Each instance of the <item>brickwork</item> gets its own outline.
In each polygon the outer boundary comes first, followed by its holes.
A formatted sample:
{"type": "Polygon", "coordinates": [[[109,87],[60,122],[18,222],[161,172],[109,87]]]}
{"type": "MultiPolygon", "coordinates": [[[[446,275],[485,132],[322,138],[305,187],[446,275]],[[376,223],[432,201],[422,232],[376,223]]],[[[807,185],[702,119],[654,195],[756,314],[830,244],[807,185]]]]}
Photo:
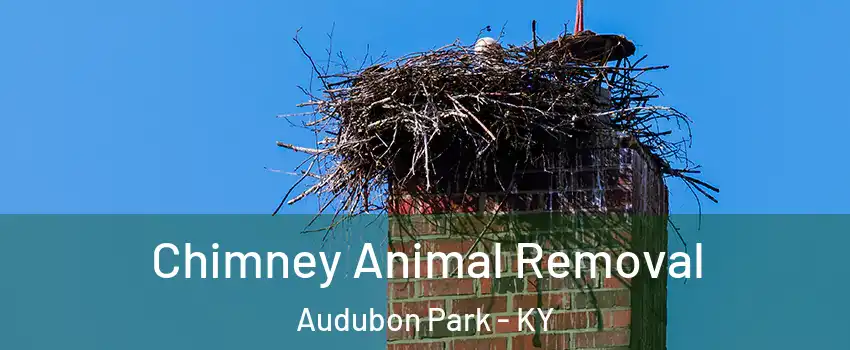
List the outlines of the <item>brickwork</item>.
{"type": "MultiPolygon", "coordinates": [[[[462,278],[437,279],[421,278],[391,278],[388,283],[389,312],[399,314],[417,314],[425,320],[430,307],[444,308],[447,313],[461,314],[474,313],[479,307],[491,315],[491,332],[450,331],[446,324],[439,324],[432,330],[388,332],[388,350],[533,349],[664,349],[666,333],[666,279],[649,279],[641,274],[630,280],[619,278],[603,278],[600,270],[596,276],[585,276],[579,279],[526,276],[517,277],[515,242],[540,242],[551,251],[570,249],[618,252],[625,250],[655,253],[666,250],[666,226],[667,192],[656,164],[638,149],[620,146],[619,141],[609,147],[578,147],[561,155],[557,164],[541,164],[534,170],[526,170],[508,193],[483,191],[457,195],[413,196],[400,192],[394,198],[394,210],[390,218],[391,251],[414,254],[414,242],[419,242],[423,260],[426,252],[457,252],[464,255],[474,250],[493,254],[494,241],[502,242],[501,278],[480,279],[462,278]],[[533,307],[554,308],[547,332],[520,331],[516,311],[533,307]],[[582,212],[617,223],[598,226],[568,223],[573,230],[551,230],[566,218],[582,212]],[[505,214],[526,214],[536,219],[495,219],[505,214]],[[448,213],[475,213],[466,217],[448,213]],[[546,235],[538,234],[541,228],[551,231],[546,235]],[[482,229],[489,231],[481,236],[482,229]]],[[[407,267],[411,273],[417,264],[426,272],[423,261],[411,261],[407,267]]],[[[402,266],[397,265],[394,277],[401,276],[402,266]]]]}

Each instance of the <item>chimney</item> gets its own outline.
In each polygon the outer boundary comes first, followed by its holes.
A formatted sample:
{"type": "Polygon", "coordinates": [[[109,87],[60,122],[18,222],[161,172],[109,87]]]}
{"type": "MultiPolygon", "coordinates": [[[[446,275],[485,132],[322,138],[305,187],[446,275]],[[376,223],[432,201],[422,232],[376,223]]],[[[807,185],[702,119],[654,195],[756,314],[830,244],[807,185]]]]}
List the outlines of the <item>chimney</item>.
{"type": "Polygon", "coordinates": [[[407,264],[393,263],[394,269],[409,270],[406,276],[396,270],[388,279],[388,312],[392,315],[417,315],[425,325],[394,331],[388,326],[387,348],[395,350],[534,349],[666,349],[666,278],[650,278],[644,267],[632,278],[605,275],[605,269],[589,268],[563,276],[517,273],[518,243],[538,243],[545,253],[610,253],[612,262],[623,252],[658,254],[667,250],[667,190],[663,176],[680,178],[712,201],[718,189],[688,175],[698,173],[687,160],[684,170],[670,164],[686,158],[680,142],[665,139],[672,130],[658,130],[656,120],[678,120],[687,125],[689,118],[673,108],[650,104],[657,95],[636,77],[647,71],[663,69],[667,66],[640,67],[628,60],[636,46],[621,35],[599,35],[586,30],[538,45],[537,39],[523,46],[479,45],[478,53],[457,43],[351,73],[323,76],[324,95],[309,94],[315,119],[306,124],[316,132],[329,134],[312,149],[279,142],[279,146],[310,155],[298,170],[315,182],[287,204],[316,194],[325,200],[320,211],[333,206],[336,215],[354,215],[385,210],[389,215],[389,251],[406,258],[407,264]],[[452,315],[476,314],[479,309],[489,316],[487,326],[428,321],[430,308],[452,315]],[[490,278],[470,278],[458,262],[470,263],[472,255],[490,257],[490,278]],[[409,272],[429,270],[428,253],[454,254],[435,270],[438,279],[409,272]],[[538,307],[548,314],[547,329],[542,329],[540,315],[529,329],[518,311],[538,307]]]}
{"type": "MultiPolygon", "coordinates": [[[[493,253],[492,235],[479,239],[480,230],[489,224],[492,232],[515,233],[522,230],[516,223],[533,217],[555,222],[556,218],[579,221],[581,216],[603,222],[602,231],[573,224],[575,242],[585,242],[582,251],[625,251],[659,253],[667,249],[666,219],[667,191],[658,164],[653,157],[610,134],[603,134],[566,141],[557,153],[558,164],[543,164],[514,174],[516,180],[512,188],[478,186],[475,191],[450,190],[469,187],[465,184],[443,183],[443,192],[431,194],[392,189],[390,223],[391,251],[412,253],[414,243],[420,243],[421,261],[410,261],[410,272],[417,263],[425,274],[425,252],[461,253],[478,252],[493,253]],[[494,217],[504,217],[494,224],[487,221],[494,217]],[[602,242],[615,242],[621,242],[616,248],[602,242]],[[605,225],[604,221],[616,221],[618,225],[605,225]]],[[[567,349],[666,349],[666,278],[652,279],[642,273],[630,280],[604,277],[604,270],[581,279],[526,276],[517,279],[515,243],[535,242],[554,250],[566,249],[550,241],[568,233],[553,232],[549,237],[514,235],[516,241],[502,243],[502,277],[497,279],[447,278],[401,278],[398,272],[388,282],[388,311],[395,314],[416,314],[427,320],[429,308],[444,308],[447,314],[473,314],[479,308],[490,315],[490,332],[474,330],[453,331],[444,323],[435,323],[435,329],[429,330],[426,323],[418,331],[387,332],[387,348],[393,350],[444,350],[489,349],[496,350],[567,349]],[[518,330],[517,310],[537,307],[554,309],[546,331],[518,330]]]]}

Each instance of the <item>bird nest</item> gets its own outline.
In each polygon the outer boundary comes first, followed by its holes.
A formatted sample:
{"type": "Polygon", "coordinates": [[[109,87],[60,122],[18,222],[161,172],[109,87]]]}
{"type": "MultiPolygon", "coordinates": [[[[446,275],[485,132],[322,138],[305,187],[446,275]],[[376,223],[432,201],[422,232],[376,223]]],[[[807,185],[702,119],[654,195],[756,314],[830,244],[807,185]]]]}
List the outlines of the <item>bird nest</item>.
{"type": "Polygon", "coordinates": [[[540,163],[540,159],[563,151],[572,140],[592,139],[594,135],[610,135],[644,151],[665,175],[683,179],[690,189],[714,201],[715,188],[693,177],[698,167],[688,160],[686,151],[690,141],[689,117],[673,108],[652,103],[660,96],[660,89],[641,79],[645,72],[668,68],[664,66],[640,66],[642,59],[630,61],[634,47],[626,38],[584,32],[577,35],[566,35],[546,43],[536,40],[517,46],[492,45],[476,48],[455,43],[425,52],[415,53],[360,69],[350,69],[342,62],[340,72],[330,72],[318,66],[296,38],[296,42],[310,62],[322,85],[318,92],[302,89],[310,100],[298,106],[310,108],[301,124],[318,135],[316,144],[308,147],[278,141],[279,146],[304,154],[306,158],[295,171],[299,178],[280,204],[292,204],[313,196],[320,198],[319,212],[352,215],[384,211],[393,191],[432,193],[469,191],[505,187],[521,168],[540,163]]]}

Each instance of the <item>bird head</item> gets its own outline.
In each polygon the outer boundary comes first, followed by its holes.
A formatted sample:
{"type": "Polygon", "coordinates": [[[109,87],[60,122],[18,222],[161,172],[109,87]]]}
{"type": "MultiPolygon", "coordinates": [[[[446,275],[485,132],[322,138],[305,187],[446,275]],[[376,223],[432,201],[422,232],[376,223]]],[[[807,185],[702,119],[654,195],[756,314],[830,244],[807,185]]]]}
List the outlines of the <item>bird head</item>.
{"type": "Polygon", "coordinates": [[[495,49],[501,49],[501,45],[494,39],[490,37],[482,37],[475,42],[474,49],[475,54],[481,54],[490,50],[495,49]]]}

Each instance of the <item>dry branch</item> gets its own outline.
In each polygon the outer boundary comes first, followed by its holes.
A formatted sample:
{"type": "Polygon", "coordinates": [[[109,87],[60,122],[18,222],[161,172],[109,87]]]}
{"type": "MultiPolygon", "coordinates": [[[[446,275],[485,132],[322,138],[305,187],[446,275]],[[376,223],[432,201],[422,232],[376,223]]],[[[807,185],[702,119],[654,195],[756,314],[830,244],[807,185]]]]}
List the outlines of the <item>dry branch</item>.
{"type": "Polygon", "coordinates": [[[278,142],[279,146],[308,155],[310,169],[296,169],[302,176],[296,185],[310,181],[305,190],[285,202],[292,204],[313,194],[337,202],[321,204],[322,211],[332,209],[335,215],[352,215],[383,210],[392,187],[410,191],[423,190],[430,193],[444,191],[456,194],[489,182],[508,183],[513,172],[538,164],[567,140],[597,134],[614,135],[647,152],[667,176],[679,178],[711,200],[717,189],[688,175],[696,173],[694,164],[688,160],[686,150],[690,137],[689,118],[674,108],[652,104],[661,90],[640,78],[646,71],[663,70],[668,66],[640,67],[626,58],[613,64],[575,59],[566,48],[574,36],[567,35],[538,46],[535,33],[533,42],[475,54],[471,47],[457,43],[362,68],[348,70],[342,61],[340,73],[322,72],[296,37],[295,41],[323,85],[320,92],[305,91],[309,101],[298,106],[311,108],[303,127],[324,136],[311,148],[278,142]],[[671,125],[687,131],[686,138],[674,140],[671,125]],[[467,183],[466,189],[449,188],[448,183],[467,183]],[[602,90],[610,92],[610,98],[600,98],[602,90]]]}

